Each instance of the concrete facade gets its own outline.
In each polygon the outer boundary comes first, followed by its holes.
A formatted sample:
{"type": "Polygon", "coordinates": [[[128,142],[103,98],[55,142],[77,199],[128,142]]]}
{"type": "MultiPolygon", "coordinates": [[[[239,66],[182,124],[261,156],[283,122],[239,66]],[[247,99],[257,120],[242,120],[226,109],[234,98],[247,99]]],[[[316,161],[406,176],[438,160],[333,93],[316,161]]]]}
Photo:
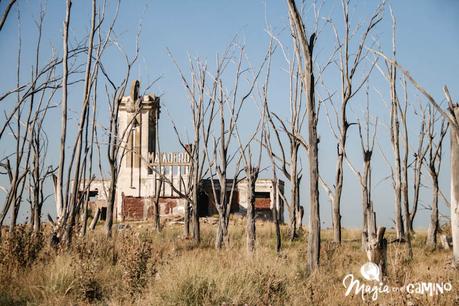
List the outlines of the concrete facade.
{"type": "MultiPolygon", "coordinates": [[[[184,152],[158,152],[157,148],[158,138],[158,123],[160,112],[160,99],[154,95],[137,96],[139,82],[134,80],[130,96],[122,98],[118,117],[120,141],[122,147],[119,158],[119,174],[118,178],[114,213],[117,221],[140,220],[146,220],[153,217],[153,207],[158,192],[161,216],[183,215],[186,201],[180,194],[185,193],[188,185],[190,163],[189,156],[184,152]],[[161,183],[160,174],[167,179],[161,183]]],[[[273,188],[279,185],[279,192],[284,193],[284,183],[273,184],[270,179],[258,179],[256,186],[256,209],[270,219],[270,211],[273,207],[273,203],[278,203],[278,209],[283,217],[283,203],[279,196],[276,202],[273,198],[273,188]]],[[[106,206],[109,182],[101,180],[96,180],[91,183],[90,188],[92,207],[98,208],[106,206]]],[[[200,215],[211,215],[216,213],[210,181],[202,181],[201,210],[200,215]]],[[[247,207],[247,183],[243,180],[236,185],[235,195],[233,200],[234,212],[244,213],[247,207]]]]}

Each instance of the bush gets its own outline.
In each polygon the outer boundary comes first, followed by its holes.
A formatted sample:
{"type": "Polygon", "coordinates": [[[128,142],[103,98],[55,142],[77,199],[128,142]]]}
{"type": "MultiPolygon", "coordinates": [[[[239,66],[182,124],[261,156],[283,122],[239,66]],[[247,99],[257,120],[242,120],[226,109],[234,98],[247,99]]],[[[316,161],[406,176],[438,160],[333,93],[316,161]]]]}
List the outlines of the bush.
{"type": "Polygon", "coordinates": [[[7,271],[16,270],[23,270],[31,267],[35,261],[39,258],[39,255],[44,245],[44,237],[42,232],[34,233],[31,227],[23,225],[21,226],[16,226],[14,232],[3,241],[0,246],[0,264],[5,267],[7,271]]]}
{"type": "Polygon", "coordinates": [[[127,243],[123,243],[120,252],[120,262],[123,273],[123,279],[126,285],[128,291],[131,296],[134,296],[142,291],[146,285],[147,279],[151,278],[156,272],[156,261],[152,255],[152,242],[145,236],[143,237],[139,235],[131,235],[132,238],[127,243]]]}

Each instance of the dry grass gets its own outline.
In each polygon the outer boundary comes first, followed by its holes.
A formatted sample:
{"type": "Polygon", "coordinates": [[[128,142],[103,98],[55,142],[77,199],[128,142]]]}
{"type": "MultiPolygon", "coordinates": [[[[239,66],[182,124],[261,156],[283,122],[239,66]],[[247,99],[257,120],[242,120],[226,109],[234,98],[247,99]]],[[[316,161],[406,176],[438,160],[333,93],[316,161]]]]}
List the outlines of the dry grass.
{"type": "MultiPolygon", "coordinates": [[[[182,239],[180,225],[168,225],[161,234],[154,233],[150,224],[136,224],[130,229],[117,233],[112,241],[107,241],[101,232],[92,233],[87,240],[76,239],[72,249],[67,251],[54,251],[39,237],[35,237],[26,229],[19,230],[13,243],[5,239],[1,242],[0,255],[0,305],[84,305],[88,304],[111,305],[333,305],[354,305],[365,304],[359,296],[345,296],[345,289],[342,283],[344,276],[351,273],[360,278],[359,268],[367,260],[360,248],[359,231],[344,230],[344,244],[339,247],[330,242],[331,232],[325,230],[322,235],[321,269],[310,276],[305,269],[305,255],[306,245],[304,237],[294,242],[284,241],[282,253],[278,256],[274,251],[274,227],[268,223],[257,223],[257,252],[253,258],[247,257],[245,250],[245,233],[243,224],[230,224],[231,247],[221,252],[213,249],[215,228],[208,224],[202,224],[203,243],[197,248],[192,241],[182,239]]],[[[424,248],[425,233],[418,233],[414,241],[414,260],[406,260],[404,245],[390,244],[388,251],[388,274],[387,284],[396,287],[420,281],[433,282],[452,282],[453,290],[445,294],[433,296],[399,293],[381,294],[376,303],[367,298],[367,303],[390,305],[459,305],[459,272],[448,267],[450,252],[441,250],[431,251],[424,248]]],[[[287,238],[287,228],[282,228],[283,234],[287,238]]]]}

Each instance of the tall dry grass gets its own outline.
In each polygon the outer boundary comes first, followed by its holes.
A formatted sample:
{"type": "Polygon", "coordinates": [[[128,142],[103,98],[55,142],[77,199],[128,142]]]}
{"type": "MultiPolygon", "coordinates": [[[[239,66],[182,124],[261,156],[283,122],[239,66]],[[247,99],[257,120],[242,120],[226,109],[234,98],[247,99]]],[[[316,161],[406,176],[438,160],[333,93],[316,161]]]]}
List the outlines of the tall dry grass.
{"type": "MultiPolygon", "coordinates": [[[[0,248],[0,305],[229,305],[357,305],[361,304],[408,305],[459,305],[459,273],[448,266],[450,252],[442,250],[431,251],[424,247],[425,233],[418,233],[414,240],[414,259],[406,260],[405,244],[389,244],[387,285],[400,286],[420,281],[433,282],[451,282],[453,290],[441,295],[431,296],[401,293],[381,294],[375,303],[368,299],[363,303],[361,296],[345,296],[345,289],[342,283],[344,276],[350,273],[360,278],[359,268],[367,260],[360,246],[360,232],[351,230],[344,230],[344,244],[339,247],[331,242],[331,232],[326,230],[322,233],[321,268],[313,274],[308,274],[305,267],[306,244],[304,234],[297,242],[284,241],[282,253],[277,255],[274,250],[274,226],[269,223],[257,223],[257,250],[254,257],[247,257],[245,249],[245,227],[235,219],[230,227],[231,246],[227,249],[218,252],[214,247],[215,226],[202,224],[202,243],[198,248],[192,241],[181,239],[182,228],[178,225],[167,225],[161,234],[155,233],[151,224],[132,224],[131,228],[116,233],[113,240],[107,240],[101,232],[90,233],[87,239],[76,238],[71,250],[55,250],[49,247],[48,241],[49,233],[36,236],[26,228],[20,228],[15,235],[14,241],[4,237],[0,248]]],[[[282,227],[282,235],[287,238],[287,228],[282,227]]],[[[389,232],[389,241],[394,233],[389,232]]]]}

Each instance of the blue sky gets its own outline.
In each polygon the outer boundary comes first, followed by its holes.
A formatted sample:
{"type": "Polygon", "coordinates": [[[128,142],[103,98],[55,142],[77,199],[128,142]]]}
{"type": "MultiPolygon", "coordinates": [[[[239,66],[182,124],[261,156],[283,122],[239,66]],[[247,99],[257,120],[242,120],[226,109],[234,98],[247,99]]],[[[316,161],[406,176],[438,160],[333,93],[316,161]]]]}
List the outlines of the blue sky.
{"type": "MultiPolygon", "coordinates": [[[[139,63],[134,67],[132,77],[140,79],[144,85],[161,76],[151,91],[161,95],[163,110],[161,121],[162,150],[178,150],[178,145],[173,136],[168,112],[179,125],[184,136],[190,123],[186,94],[176,69],[167,53],[168,47],[182,68],[186,69],[188,55],[208,61],[211,70],[214,65],[216,54],[222,52],[233,37],[237,34],[239,43],[244,44],[251,64],[256,68],[264,57],[269,40],[266,29],[269,25],[286,47],[290,48],[287,10],[285,1],[270,0],[204,1],[131,1],[123,0],[121,4],[120,16],[116,26],[116,38],[128,54],[132,54],[135,47],[135,35],[142,24],[139,63]]],[[[389,1],[397,20],[397,60],[439,100],[443,100],[441,89],[443,85],[448,84],[453,97],[459,97],[459,0],[389,1]]],[[[15,79],[18,33],[17,14],[20,10],[23,51],[23,76],[29,76],[31,68],[36,34],[34,22],[39,13],[40,5],[46,6],[42,58],[43,62],[49,57],[52,49],[58,54],[62,54],[62,24],[65,12],[65,1],[42,1],[23,0],[16,6],[0,35],[0,65],[2,69],[0,76],[0,93],[15,86],[15,79]]],[[[384,180],[390,173],[380,151],[392,159],[387,128],[389,113],[382,100],[387,99],[388,85],[376,69],[370,80],[371,111],[382,123],[378,129],[381,150],[376,149],[374,160],[374,186],[373,195],[379,223],[388,226],[392,226],[393,200],[390,180],[384,180]]],[[[273,57],[270,97],[271,109],[284,118],[288,118],[288,76],[285,70],[287,66],[281,53],[277,52],[273,57]]],[[[342,209],[343,225],[347,227],[358,227],[361,222],[360,193],[358,182],[350,170],[345,171],[345,192],[342,209]]],[[[318,128],[321,139],[319,150],[321,172],[325,180],[332,183],[336,157],[336,146],[323,110],[318,128]]],[[[90,1],[73,1],[70,35],[70,42],[81,39],[89,31],[90,1]]],[[[50,140],[48,156],[49,163],[56,165],[58,160],[59,108],[50,112],[46,125],[46,131],[50,140]]],[[[377,1],[352,1],[350,8],[351,25],[365,24],[378,3],[377,1]]],[[[372,39],[378,40],[382,50],[389,53],[391,46],[391,21],[387,6],[384,19],[374,31],[372,39]]],[[[322,63],[331,51],[335,43],[329,27],[324,26],[316,47],[317,61],[322,63]]],[[[104,64],[115,78],[120,78],[124,70],[122,58],[114,48],[105,53],[104,64]]],[[[330,17],[336,21],[338,30],[342,32],[341,1],[327,1],[320,12],[323,17],[330,17]]],[[[349,155],[356,167],[361,165],[360,149],[356,129],[351,129],[349,139],[349,155]]],[[[76,126],[75,120],[80,108],[82,91],[78,85],[70,90],[71,125],[76,126]]],[[[257,107],[252,103],[245,110],[240,122],[241,129],[252,130],[257,107]]],[[[441,189],[449,195],[448,141],[445,146],[441,179],[441,189]]],[[[350,119],[363,118],[364,95],[357,95],[351,103],[350,119]]],[[[325,226],[330,226],[330,204],[321,189],[321,215],[325,226]]],[[[331,68],[326,75],[326,84],[332,91],[339,90],[336,69],[331,68]]],[[[424,170],[425,187],[421,197],[422,202],[427,205],[431,202],[429,174],[424,170]]],[[[419,120],[414,116],[409,116],[409,127],[411,139],[415,145],[419,120]]],[[[0,144],[0,157],[9,153],[11,140],[1,139],[0,144]]],[[[414,105],[420,101],[427,103],[414,89],[409,88],[410,102],[414,105]]],[[[308,213],[308,195],[306,177],[303,181],[302,203],[308,213]]],[[[428,219],[428,211],[421,211],[416,225],[424,228],[428,219]]],[[[102,122],[107,109],[105,101],[101,101],[98,116],[102,122]]],[[[8,100],[0,105],[0,112],[8,111],[14,101],[8,100]]],[[[107,14],[112,15],[114,11],[115,1],[108,1],[107,14]]],[[[305,19],[309,28],[311,12],[307,1],[305,19]]],[[[306,172],[307,164],[302,150],[302,163],[306,172]]],[[[442,213],[449,214],[441,202],[442,213]]],[[[59,93],[53,103],[59,104],[59,93]]],[[[4,184],[4,178],[0,178],[0,184],[4,184]]],[[[6,6],[3,0],[0,8],[6,6]]]]}

